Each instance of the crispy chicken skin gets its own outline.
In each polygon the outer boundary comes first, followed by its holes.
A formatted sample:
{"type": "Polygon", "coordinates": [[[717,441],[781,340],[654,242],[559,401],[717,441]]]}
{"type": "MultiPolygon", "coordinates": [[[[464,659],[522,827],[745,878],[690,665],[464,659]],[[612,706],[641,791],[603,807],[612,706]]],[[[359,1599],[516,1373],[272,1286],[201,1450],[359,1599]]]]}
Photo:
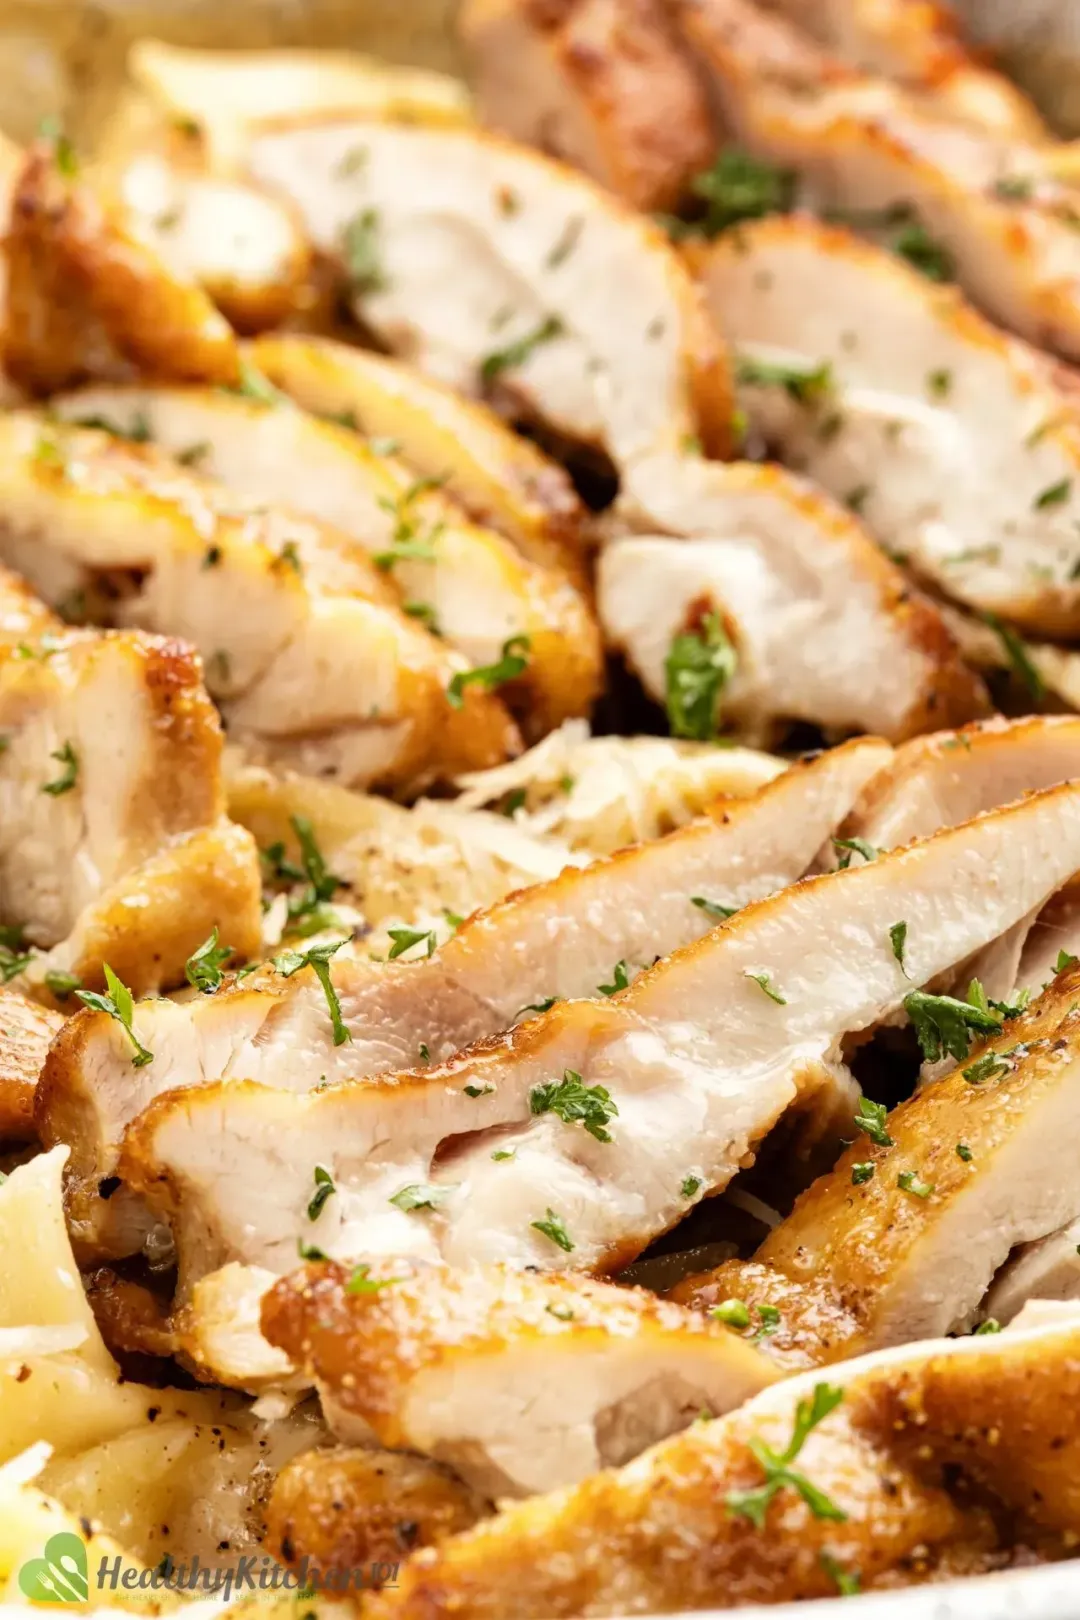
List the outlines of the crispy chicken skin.
{"type": "Polygon", "coordinates": [[[33,1109],[34,1089],[52,1039],[64,1021],[62,1014],[43,1007],[10,987],[0,990],[0,1147],[34,1140],[33,1109]]]}
{"type": "Polygon", "coordinates": [[[881,542],[945,595],[1048,634],[1072,635],[1080,621],[1080,591],[1072,577],[1078,549],[1073,516],[1074,486],[1080,487],[1080,435],[1066,370],[989,324],[954,289],[935,284],[898,258],[835,227],[798,215],[750,222],[691,253],[710,310],[740,358],[742,403],[754,429],[780,455],[842,499],[859,489],[861,517],[881,542]],[[827,368],[827,385],[812,405],[800,405],[783,386],[752,381],[769,362],[816,374],[827,368]]]}
{"type": "Polygon", "coordinates": [[[675,208],[691,176],[711,162],[716,142],[709,105],[696,73],[668,29],[661,0],[465,0],[455,21],[468,61],[480,117],[489,126],[579,168],[644,212],[675,208]]]}
{"type": "Polygon", "coordinates": [[[614,539],[600,555],[597,580],[598,608],[608,643],[622,652],[652,697],[663,702],[668,678],[667,661],[675,636],[700,626],[709,612],[717,613],[735,647],[735,672],[723,690],[720,705],[724,722],[757,738],[789,720],[806,720],[833,734],[869,729],[892,740],[987,713],[990,705],[981,680],[968,669],[934,605],[913,591],[902,571],[875,545],[856,518],[802,479],[774,465],[660,458],[637,470],[628,483],[631,497],[665,532],[614,539]]]}
{"type": "Polygon", "coordinates": [[[416,1549],[433,1544],[469,1528],[492,1512],[488,1503],[445,1468],[424,1457],[370,1447],[329,1446],[310,1450],[286,1464],[276,1476],[267,1506],[265,1544],[270,1552],[288,1566],[308,1560],[315,1566],[327,1569],[354,1569],[380,1563],[398,1565],[416,1549]]]}
{"type": "Polygon", "coordinates": [[[718,1322],[676,1308],[648,1292],[573,1276],[536,1275],[506,1267],[426,1267],[396,1258],[360,1267],[310,1267],[278,1282],[262,1303],[262,1331],[319,1389],[331,1427],[343,1440],[362,1440],[372,1431],[381,1444],[425,1453],[451,1465],[468,1484],[493,1497],[533,1494],[586,1477],[600,1467],[623,1462],[706,1412],[717,1416],[759,1391],[777,1374],[765,1357],[718,1322]]]}
{"type": "Polygon", "coordinates": [[[82,590],[90,617],[190,638],[202,651],[207,682],[235,739],[277,762],[355,782],[399,786],[501,761],[519,747],[518,733],[496,693],[469,682],[455,708],[448,687],[466,662],[397,607],[382,574],[351,537],[291,511],[243,499],[153,449],[94,429],[73,428],[24,411],[0,419],[4,460],[0,486],[0,552],[54,603],[82,590]]]}
{"type": "Polygon", "coordinates": [[[295,1095],[236,1079],[159,1096],[127,1131],[117,1172],[173,1224],[183,1289],[230,1259],[283,1271],[293,1263],[298,1233],[333,1257],[362,1253],[611,1272],[624,1265],[706,1193],[724,1188],[782,1114],[798,1103],[802,1132],[831,1141],[848,1127],[858,1091],[840,1056],[843,1038],[899,1011],[908,992],[938,978],[1042,905],[1080,866],[1080,790],[1069,783],[855,867],[807,880],[745,909],[602,1003],[571,1000],[440,1065],[295,1095]],[[536,1090],[564,1082],[590,1087],[592,1122],[605,1095],[603,1133],[598,1138],[541,1103],[536,1090]],[[327,1168],[338,1191],[308,1224],[315,1165],[327,1168]],[[909,924],[902,969],[889,933],[898,916],[909,924]]]}
{"type": "Polygon", "coordinates": [[[699,436],[708,452],[722,453],[730,442],[731,393],[724,359],[686,270],[659,229],[582,176],[527,149],[475,132],[341,121],[284,124],[257,137],[250,152],[253,178],[295,203],[319,252],[353,263],[351,294],[356,311],[390,350],[465,393],[496,391],[518,415],[525,413],[569,437],[601,446],[621,471],[639,456],[677,448],[689,436],[699,436]],[[362,163],[349,161],[358,148],[366,154],[362,163]],[[357,233],[366,252],[357,260],[357,233]]]}
{"type": "MultiPolygon", "coordinates": [[[[199,446],[198,470],[248,502],[279,505],[333,526],[372,558],[376,582],[392,599],[426,610],[441,636],[475,667],[497,664],[508,639],[528,636],[528,661],[518,680],[500,690],[519,710],[534,739],[568,718],[587,713],[602,684],[600,637],[584,593],[561,570],[530,561],[502,535],[472,523],[435,480],[425,481],[394,457],[372,451],[347,426],[321,420],[283,399],[274,405],[200,388],[95,387],[58,399],[52,408],[67,420],[109,423],[122,433],[140,432],[172,455],[183,456],[199,446]]],[[[414,620],[414,638],[423,626],[414,620]]]]}
{"type": "Polygon", "coordinates": [[[45,394],[90,378],[124,378],[141,372],[165,378],[227,384],[238,380],[238,356],[234,333],[195,283],[180,278],[87,187],[62,173],[51,147],[40,145],[30,152],[16,188],[4,247],[8,273],[8,315],[3,337],[3,365],[13,379],[32,393],[45,394]]]}
{"type": "Polygon", "coordinates": [[[968,1058],[888,1115],[886,1148],[859,1137],[830,1172],[809,1188],[749,1262],[728,1261],[711,1275],[687,1278],[671,1296],[699,1309],[732,1297],[781,1309],[781,1324],[767,1348],[784,1364],[821,1363],[970,1326],[995,1273],[1015,1247],[1046,1237],[1080,1214],[1080,1198],[1061,1148],[1072,1139],[1080,1119],[1080,971],[1073,961],[1044,994],[989,1043],[973,1048],[968,1058]],[[855,1164],[873,1165],[868,1179],[854,1179],[855,1164]]]}
{"type": "Polygon", "coordinates": [[[99,1200],[97,1185],[112,1174],[123,1129],[164,1091],[232,1076],[291,1090],[408,1067],[419,1060],[444,1061],[470,1042],[494,1036],[552,997],[601,996],[600,986],[630,975],[655,958],[706,934],[716,919],[693,896],[722,907],[742,905],[793,882],[812,864],[819,849],[890,756],[886,745],[863,738],[790,770],[755,795],[717,807],[715,814],[655,841],[523,890],[463,923],[435,954],[411,962],[336,962],[334,979],[349,1040],[335,1045],[322,988],[309,970],[284,980],[273,974],[187,1005],[145,1004],[135,1016],[145,1044],[157,1054],[154,1063],[136,1069],[112,1019],[89,1011],[76,1018],[52,1053],[40,1097],[41,1130],[74,1144],[68,1179],[68,1213],[82,1243],[107,1242],[124,1199],[99,1200]]]}
{"type": "Polygon", "coordinates": [[[547,1620],[657,1613],[835,1597],[840,1578],[857,1574],[864,1592],[1069,1556],[1080,1530],[1080,1423],[1080,1328],[1053,1323],[1041,1329],[916,1346],[832,1367],[828,1380],[843,1398],[811,1431],[793,1466],[836,1512],[816,1516],[790,1485],[782,1486],[765,1508],[761,1527],[731,1509],[729,1494],[757,1491],[766,1479],[751,1442],[781,1454],[793,1442],[799,1401],[810,1407],[821,1375],[810,1372],[769,1389],[735,1412],[663,1442],[620,1470],[601,1473],[572,1488],[515,1505],[436,1547],[419,1551],[406,1565],[397,1586],[367,1600],[364,1620],[503,1620],[547,1620]]]}
{"type": "Polygon", "coordinates": [[[586,512],[564,468],[510,428],[486,404],[465,398],[408,364],[333,340],[285,333],[263,336],[248,347],[249,357],[271,382],[306,410],[350,423],[365,437],[395,441],[402,459],[420,476],[445,479],[444,489],[462,504],[475,521],[504,533],[525,556],[541,564],[563,567],[575,580],[581,578],[590,544],[586,512]]]}
{"type": "Polygon", "coordinates": [[[1075,191],[1052,177],[1042,149],[952,121],[900,87],[850,70],[780,18],[743,0],[668,0],[679,27],[709,76],[731,136],[758,157],[799,172],[806,201],[819,211],[844,211],[871,235],[897,223],[890,210],[919,219],[933,251],[945,254],[932,269],[939,279],[955,276],[971,299],[991,317],[1033,343],[1074,360],[1080,357],[1080,245],[1074,223],[1075,191]]]}

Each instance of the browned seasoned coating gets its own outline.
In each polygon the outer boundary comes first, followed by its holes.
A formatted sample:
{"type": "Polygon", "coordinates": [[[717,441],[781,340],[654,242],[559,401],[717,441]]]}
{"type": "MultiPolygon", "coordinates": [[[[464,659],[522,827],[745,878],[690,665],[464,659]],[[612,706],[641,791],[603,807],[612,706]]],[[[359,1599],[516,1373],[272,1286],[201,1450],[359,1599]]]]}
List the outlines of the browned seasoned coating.
{"type": "Polygon", "coordinates": [[[0,989],[0,1143],[5,1146],[33,1140],[35,1136],[33,1117],[34,1090],[52,1038],[64,1021],[62,1015],[44,1008],[11,988],[0,989]]]}

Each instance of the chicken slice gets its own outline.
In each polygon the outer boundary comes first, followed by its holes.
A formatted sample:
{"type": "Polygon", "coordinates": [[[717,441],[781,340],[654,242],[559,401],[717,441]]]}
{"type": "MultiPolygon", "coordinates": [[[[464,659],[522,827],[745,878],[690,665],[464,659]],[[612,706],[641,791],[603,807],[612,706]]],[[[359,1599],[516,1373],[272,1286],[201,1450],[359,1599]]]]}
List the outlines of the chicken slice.
{"type": "Polygon", "coordinates": [[[1008,78],[985,67],[966,45],[953,15],[942,5],[914,0],[831,0],[809,5],[803,0],[762,0],[766,7],[777,11],[855,67],[896,80],[929,98],[931,106],[954,118],[1003,136],[1035,141],[1046,139],[1049,133],[1034,105],[1008,78]]]}
{"type": "Polygon", "coordinates": [[[517,749],[517,733],[497,696],[471,681],[455,707],[449,687],[465,665],[418,623],[398,611],[379,572],[350,538],[314,521],[238,497],[152,450],[92,429],[69,428],[28,412],[0,418],[0,553],[54,604],[82,591],[91,617],[187,637],[204,653],[208,688],[220,704],[233,738],[280,762],[351,782],[401,785],[496,762],[517,749]]]}
{"type": "Polygon", "coordinates": [[[998,717],[952,732],[941,732],[909,740],[895,751],[889,764],[872,781],[844,831],[877,847],[890,848],[965,820],[1030,793],[1080,776],[1080,719],[1063,715],[1046,715],[1009,719],[998,717]]]}
{"type": "Polygon", "coordinates": [[[562,465],[542,453],[531,441],[511,431],[494,412],[396,360],[329,339],[275,333],[256,340],[247,351],[256,368],[305,409],[344,422],[371,439],[391,440],[397,454],[421,477],[444,479],[443,487],[477,522],[503,532],[528,559],[543,565],[564,567],[574,578],[580,573],[588,550],[585,511],[562,465]]]}
{"type": "Polygon", "coordinates": [[[777,16],[759,10],[747,0],[669,0],[679,26],[707,73],[734,138],[757,157],[797,171],[815,209],[851,214],[861,230],[891,233],[939,280],[956,277],[974,302],[993,318],[1032,342],[1072,359],[1080,358],[1080,242],[1077,238],[1074,190],[1051,177],[1042,148],[955,123],[889,82],[850,71],[777,16]],[[916,234],[899,235],[914,215],[916,234]]]}
{"type": "Polygon", "coordinates": [[[1080,553],[1071,507],[1080,490],[1080,430],[1066,373],[978,316],[953,289],[943,289],[887,253],[839,229],[799,216],[751,222],[694,255],[710,309],[740,356],[741,397],[753,426],[781,456],[843,499],[858,499],[859,511],[882,544],[948,596],[1050,634],[1072,634],[1080,623],[1080,589],[1073,576],[1080,553]],[[819,380],[815,391],[799,379],[811,374],[819,380]]]}
{"type": "Polygon", "coordinates": [[[470,131],[415,128],[343,120],[271,129],[252,142],[252,176],[296,204],[316,248],[347,269],[355,311],[389,349],[462,392],[496,391],[511,405],[573,439],[602,446],[620,470],[644,454],[677,449],[687,436],[700,436],[707,448],[722,452],[729,440],[731,399],[723,356],[702,318],[697,294],[674,252],[655,227],[581,176],[524,148],[470,131]]]}
{"type": "Polygon", "coordinates": [[[514,689],[537,737],[565,718],[588,711],[601,683],[599,635],[586,600],[562,572],[529,561],[503,536],[468,522],[454,502],[391,458],[375,453],[347,428],[316,418],[281,397],[275,404],[203,389],[99,388],[83,390],[54,402],[53,408],[65,419],[108,425],[127,437],[136,432],[185,460],[197,454],[198,469],[250,503],[279,504],[332,525],[364,549],[389,586],[388,594],[413,607],[476,667],[497,665],[508,642],[526,638],[527,663],[514,689]]]}
{"type": "Polygon", "coordinates": [[[709,105],[696,73],[670,34],[661,0],[562,0],[554,5],[541,0],[466,0],[455,21],[466,55],[483,123],[576,166],[644,212],[676,207],[692,174],[710,164],[716,145],[709,105]]]}
{"type": "Polygon", "coordinates": [[[240,181],[184,172],[160,154],[145,152],[134,158],[113,181],[114,191],[129,223],[177,276],[198,283],[238,331],[253,333],[276,325],[296,310],[311,267],[310,247],[288,208],[240,181]]]}
{"type": "Polygon", "coordinates": [[[394,1259],[356,1267],[307,1268],[279,1281],[262,1304],[264,1334],[317,1382],[332,1431],[349,1443],[374,1435],[381,1445],[424,1453],[451,1466],[473,1489],[489,1497],[528,1495],[573,1483],[606,1466],[617,1466],[704,1414],[718,1416],[764,1388],[778,1373],[760,1351],[718,1323],[660,1300],[647,1291],[571,1276],[536,1275],[499,1266],[455,1270],[394,1259]]]}
{"type": "Polygon", "coordinates": [[[487,1503],[445,1468],[425,1458],[369,1447],[330,1446],[309,1451],[282,1467],[274,1482],[266,1510],[266,1546],[277,1559],[291,1567],[311,1565],[324,1570],[369,1569],[376,1565],[397,1566],[417,1547],[430,1545],[470,1527],[492,1511],[487,1503]]]}
{"type": "Polygon", "coordinates": [[[1074,1302],[1080,1299],[1080,1216],[1058,1230],[1031,1243],[1021,1245],[997,1274],[985,1300],[985,1313],[988,1318],[1004,1323],[1011,1323],[1034,1306],[1049,1302],[1074,1302]]]}
{"type": "Polygon", "coordinates": [[[652,697],[668,704],[673,724],[679,722],[677,657],[682,638],[693,637],[704,652],[711,615],[723,626],[733,650],[731,677],[714,682],[714,709],[693,722],[698,736],[714,735],[722,717],[744,733],[767,736],[778,722],[804,719],[831,733],[870,729],[895,741],[943,722],[959,722],[987,712],[989,704],[980,680],[967,669],[933,605],[913,592],[901,571],[878,551],[857,520],[805,482],[773,465],[682,460],[670,465],[663,457],[631,481],[631,495],[668,532],[615,539],[602,552],[598,567],[598,609],[607,640],[625,656],[652,697]]]}
{"type": "Polygon", "coordinates": [[[298,1237],[336,1258],[356,1253],[609,1271],[624,1265],[706,1193],[722,1190],[783,1113],[797,1103],[803,1131],[832,1140],[854,1111],[857,1089],[840,1056],[844,1036],[868,1028],[902,1006],[905,997],[1012,926],[1069,879],[1080,864],[1080,789],[1066,784],[856,867],[808,880],[744,910],[604,1002],[564,1001],[506,1036],[484,1042],[439,1066],[295,1094],[237,1079],[161,1095],[128,1129],[117,1173],[172,1223],[184,1293],[203,1275],[233,1259],[283,1272],[293,1263],[298,1237]],[[309,1221],[315,1165],[331,1178],[336,1192],[309,1221]],[[908,924],[902,968],[894,947],[896,921],[908,924]]]}
{"type": "Polygon", "coordinates": [[[164,1092],[230,1076],[292,1091],[444,1060],[471,1042],[494,1036],[537,1007],[574,997],[609,996],[643,966],[707,933],[718,916],[796,881],[889,755],[884,744],[864,739],[791,769],[750,799],[725,802],[711,818],[519,893],[464,923],[434,955],[434,934],[413,941],[429,954],[417,962],[340,962],[334,980],[347,1040],[329,1023],[323,989],[311,970],[288,978],[268,973],[264,982],[183,1005],[157,1002],[138,1008],[136,1025],[155,1062],[132,1066],[128,1041],[108,1017],[80,1016],[52,1052],[39,1097],[38,1129],[73,1144],[68,1209],[84,1251],[99,1242],[105,1253],[131,1252],[114,1244],[132,1241],[126,1198],[99,1199],[98,1184],[113,1175],[123,1130],[164,1092]]]}
{"type": "Polygon", "coordinates": [[[1046,1237],[1080,1215],[1080,1189],[1060,1150],[1080,1121],[1080,973],[1074,961],[1043,995],[987,1045],[977,1047],[949,1073],[882,1118],[880,1133],[892,1139],[886,1147],[862,1136],[798,1201],[792,1214],[773,1231],[750,1262],[729,1261],[707,1276],[688,1279],[672,1292],[680,1302],[701,1307],[735,1296],[754,1307],[769,1303],[781,1312],[780,1327],[768,1347],[783,1361],[823,1363],[887,1346],[970,1328],[995,1274],[1015,1247],[1046,1237]]]}
{"type": "Polygon", "coordinates": [[[33,1109],[34,1089],[52,1039],[64,1021],[62,1014],[43,1007],[15,990],[3,987],[0,991],[0,1147],[34,1140],[33,1109]]]}
{"type": "Polygon", "coordinates": [[[356,52],[292,49],[246,51],[193,49],[146,38],[135,41],[128,55],[128,74],[152,99],[166,117],[196,126],[200,146],[211,168],[226,173],[242,162],[253,130],[263,121],[283,117],[314,117],[338,112],[369,118],[395,118],[440,126],[469,123],[471,116],[468,94],[459,79],[441,73],[398,65],[356,52]]]}
{"type": "Polygon", "coordinates": [[[10,221],[3,245],[7,268],[7,320],[3,333],[3,365],[13,380],[31,392],[45,394],[89,378],[122,378],[143,373],[169,378],[231,385],[239,375],[235,334],[194,282],[173,274],[148,244],[130,231],[123,218],[62,168],[54,150],[42,145],[31,150],[15,190],[10,221]]]}
{"type": "Polygon", "coordinates": [[[942,601],[942,616],[971,667],[994,674],[1007,673],[1030,703],[1041,703],[1049,696],[1074,712],[1080,711],[1080,654],[1074,648],[1023,637],[1002,619],[989,623],[969,612],[942,601]]]}
{"type": "Polygon", "coordinates": [[[764,1391],[737,1411],[661,1443],[634,1461],[551,1495],[519,1503],[408,1560],[397,1585],[366,1601],[371,1620],[424,1620],[450,1612],[459,1620],[549,1620],[735,1608],[886,1588],[1071,1556],[1080,1524],[1080,1496],[1076,1484],[1080,1437],[1075,1396],[1080,1394],[1080,1326],[1055,1322],[1024,1332],[919,1345],[830,1368],[828,1384],[810,1372],[764,1391]]]}

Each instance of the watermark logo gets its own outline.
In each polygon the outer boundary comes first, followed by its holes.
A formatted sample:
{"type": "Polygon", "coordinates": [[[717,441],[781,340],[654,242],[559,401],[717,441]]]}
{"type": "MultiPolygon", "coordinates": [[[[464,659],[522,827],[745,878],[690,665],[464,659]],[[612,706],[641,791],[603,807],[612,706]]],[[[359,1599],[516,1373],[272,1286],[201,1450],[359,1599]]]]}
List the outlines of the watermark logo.
{"type": "Polygon", "coordinates": [[[87,1550],[81,1538],[73,1532],[60,1532],[49,1539],[45,1546],[43,1556],[28,1561],[21,1566],[18,1576],[18,1587],[29,1600],[42,1604],[83,1603],[88,1599],[89,1590],[87,1550]]]}

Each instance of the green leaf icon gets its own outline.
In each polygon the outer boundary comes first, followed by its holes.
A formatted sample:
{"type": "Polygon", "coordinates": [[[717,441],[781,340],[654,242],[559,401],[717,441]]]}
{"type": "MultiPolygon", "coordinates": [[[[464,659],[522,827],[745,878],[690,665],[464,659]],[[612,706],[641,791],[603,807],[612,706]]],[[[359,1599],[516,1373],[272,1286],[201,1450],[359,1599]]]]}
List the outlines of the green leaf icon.
{"type": "Polygon", "coordinates": [[[51,1537],[45,1546],[43,1557],[27,1561],[19,1570],[18,1583],[23,1594],[32,1601],[39,1603],[84,1602],[88,1596],[88,1564],[86,1547],[80,1537],[72,1532],[62,1532],[51,1537]]]}

